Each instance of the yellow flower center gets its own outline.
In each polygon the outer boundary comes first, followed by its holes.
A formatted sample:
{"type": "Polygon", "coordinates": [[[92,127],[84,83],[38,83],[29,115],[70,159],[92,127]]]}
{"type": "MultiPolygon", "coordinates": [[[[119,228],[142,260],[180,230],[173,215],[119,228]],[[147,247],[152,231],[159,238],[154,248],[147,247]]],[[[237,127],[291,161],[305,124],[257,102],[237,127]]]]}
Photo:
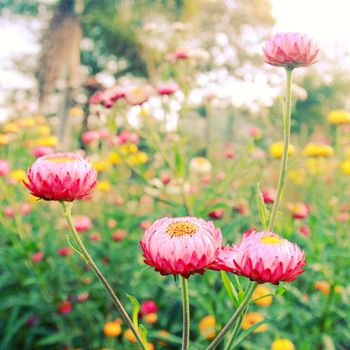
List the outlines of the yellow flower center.
{"type": "Polygon", "coordinates": [[[198,229],[198,225],[189,222],[179,221],[180,222],[176,222],[169,225],[166,231],[169,235],[171,237],[179,237],[187,235],[192,235],[196,233],[198,229]]]}
{"type": "Polygon", "coordinates": [[[71,162],[76,160],[76,159],[68,157],[51,157],[46,159],[47,160],[51,162],[62,163],[67,162],[71,162]]]}
{"type": "Polygon", "coordinates": [[[269,245],[278,245],[282,243],[284,241],[280,238],[275,236],[265,236],[260,239],[260,242],[269,245]]]}

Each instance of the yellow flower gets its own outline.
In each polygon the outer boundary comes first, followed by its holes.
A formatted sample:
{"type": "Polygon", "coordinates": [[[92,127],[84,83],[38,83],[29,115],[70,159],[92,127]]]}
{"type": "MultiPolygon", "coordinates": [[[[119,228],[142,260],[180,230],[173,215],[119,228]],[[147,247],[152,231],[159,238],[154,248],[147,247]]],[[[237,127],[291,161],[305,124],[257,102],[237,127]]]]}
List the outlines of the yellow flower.
{"type": "MultiPolygon", "coordinates": [[[[283,142],[276,142],[272,144],[271,145],[269,150],[272,157],[277,158],[281,158],[284,150],[283,142]]],[[[288,151],[288,155],[290,156],[294,154],[295,152],[295,147],[291,144],[289,144],[288,151]]]]}
{"type": "Polygon", "coordinates": [[[136,338],[131,329],[129,327],[124,333],[124,338],[130,342],[132,343],[136,343],[136,338]]]}
{"type": "Polygon", "coordinates": [[[350,147],[347,147],[346,150],[346,157],[350,159],[350,147]]]}
{"type": "Polygon", "coordinates": [[[10,175],[9,175],[11,179],[19,183],[20,182],[21,182],[27,178],[27,174],[24,170],[20,169],[16,169],[12,171],[11,171],[10,175]]]}
{"type": "Polygon", "coordinates": [[[300,169],[296,170],[290,170],[288,173],[288,178],[296,184],[298,185],[302,185],[305,181],[305,177],[306,175],[304,171],[300,169]]]}
{"type": "Polygon", "coordinates": [[[41,136],[49,136],[51,133],[51,128],[47,125],[38,125],[36,128],[37,133],[41,136]]]}
{"type": "Polygon", "coordinates": [[[45,124],[46,122],[46,118],[42,115],[37,116],[35,118],[35,122],[38,124],[45,124]]]}
{"type": "Polygon", "coordinates": [[[102,172],[106,170],[108,166],[108,163],[106,161],[102,160],[100,161],[95,162],[94,161],[93,166],[96,168],[97,172],[102,172]]]}
{"type": "Polygon", "coordinates": [[[0,145],[6,145],[10,143],[11,139],[9,135],[7,134],[0,134],[0,145]]]}
{"type": "Polygon", "coordinates": [[[294,350],[295,348],[292,342],[288,339],[278,339],[274,341],[271,346],[271,350],[294,350]]]}
{"type": "Polygon", "coordinates": [[[84,112],[82,108],[78,107],[74,107],[70,109],[69,108],[68,115],[71,117],[82,117],[84,116],[84,112]]]}
{"type": "Polygon", "coordinates": [[[157,313],[150,313],[146,315],[144,315],[144,318],[143,316],[145,322],[151,324],[153,324],[157,322],[158,318],[157,313]]]}
{"type": "Polygon", "coordinates": [[[118,153],[114,152],[111,152],[108,156],[108,160],[107,160],[109,164],[114,165],[119,164],[121,163],[121,159],[118,153]]]}
{"type": "Polygon", "coordinates": [[[350,175],[350,160],[347,160],[341,163],[341,169],[346,175],[350,175]]]}
{"type": "Polygon", "coordinates": [[[110,337],[116,337],[120,335],[122,331],[121,326],[122,322],[120,319],[116,319],[118,320],[108,322],[104,325],[103,329],[103,333],[107,336],[110,337]]]}
{"type": "Polygon", "coordinates": [[[328,145],[324,144],[318,144],[310,143],[308,144],[307,144],[304,150],[304,154],[309,157],[329,157],[333,155],[334,153],[334,151],[332,147],[328,145]]]}
{"type": "MultiPolygon", "coordinates": [[[[241,327],[245,330],[249,328],[259,322],[260,322],[264,320],[264,316],[260,313],[256,312],[250,312],[246,314],[242,321],[241,327]]],[[[267,324],[263,324],[257,328],[254,332],[263,332],[267,331],[268,327],[267,324]]]]}
{"type": "Polygon", "coordinates": [[[28,117],[28,118],[19,119],[17,122],[18,125],[23,128],[28,128],[34,126],[36,123],[35,119],[33,118],[28,117]]]}
{"type": "Polygon", "coordinates": [[[138,148],[137,145],[133,144],[124,144],[120,146],[120,150],[122,154],[136,154],[138,152],[138,148]]]}
{"type": "Polygon", "coordinates": [[[329,123],[334,125],[345,124],[350,124],[350,113],[345,110],[341,109],[331,111],[327,116],[327,119],[329,123]]]}
{"type": "Polygon", "coordinates": [[[199,323],[199,330],[201,335],[205,338],[209,340],[213,339],[216,335],[216,320],[214,316],[212,315],[208,315],[201,319],[201,320],[199,323]]]}
{"type": "Polygon", "coordinates": [[[112,187],[110,182],[106,180],[102,180],[98,182],[96,186],[96,189],[102,192],[106,192],[110,190],[112,187]]]}
{"type": "Polygon", "coordinates": [[[6,123],[4,126],[3,130],[8,133],[17,133],[20,129],[20,127],[15,123],[6,123]]]}
{"type": "Polygon", "coordinates": [[[255,299],[262,298],[253,302],[257,305],[266,307],[271,305],[273,300],[273,298],[271,294],[271,292],[269,288],[262,284],[259,284],[254,292],[252,299],[254,300],[255,299]],[[268,295],[269,295],[269,296],[265,296],[268,295]]]}
{"type": "Polygon", "coordinates": [[[325,295],[329,295],[330,293],[330,284],[326,281],[316,281],[315,284],[315,288],[325,295]]]}
{"type": "Polygon", "coordinates": [[[144,152],[138,152],[137,154],[131,155],[127,158],[129,164],[132,165],[136,165],[145,164],[148,160],[148,155],[144,152]]]}
{"type": "Polygon", "coordinates": [[[307,160],[307,165],[309,170],[311,174],[325,173],[326,171],[330,169],[330,165],[328,161],[324,162],[326,161],[323,159],[322,159],[311,158],[307,160]]]}
{"type": "Polygon", "coordinates": [[[58,142],[58,138],[56,136],[52,135],[51,136],[47,136],[39,138],[36,142],[37,145],[43,146],[52,147],[56,146],[58,142]]]}

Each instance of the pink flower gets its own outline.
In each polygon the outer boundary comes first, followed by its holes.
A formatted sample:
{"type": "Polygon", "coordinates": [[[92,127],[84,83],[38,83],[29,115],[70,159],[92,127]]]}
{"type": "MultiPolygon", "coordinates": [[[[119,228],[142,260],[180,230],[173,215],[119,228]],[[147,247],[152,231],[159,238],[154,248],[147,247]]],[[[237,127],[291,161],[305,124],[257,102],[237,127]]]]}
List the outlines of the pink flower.
{"type": "Polygon", "coordinates": [[[78,295],[77,296],[77,302],[81,303],[87,301],[89,297],[89,294],[86,292],[84,292],[78,295]]]}
{"type": "Polygon", "coordinates": [[[307,225],[302,225],[299,229],[299,233],[304,236],[307,237],[309,237],[311,232],[310,227],[307,225]]]}
{"type": "Polygon", "coordinates": [[[158,87],[157,90],[158,94],[161,95],[170,95],[175,93],[179,88],[177,84],[172,82],[171,82],[158,87]]]}
{"type": "Polygon", "coordinates": [[[216,268],[221,265],[221,269],[229,271],[249,278],[260,283],[270,282],[277,285],[281,281],[289,282],[295,280],[297,276],[304,272],[302,269],[305,265],[305,255],[298,246],[272,232],[253,232],[245,232],[242,242],[236,247],[222,249],[214,266],[216,268]]]}
{"type": "Polygon", "coordinates": [[[71,247],[63,247],[58,250],[58,254],[62,257],[64,257],[69,256],[73,254],[73,251],[71,247]]]}
{"type": "Polygon", "coordinates": [[[96,91],[89,99],[89,103],[92,104],[98,104],[102,103],[105,99],[105,93],[101,91],[96,91]]]}
{"type": "Polygon", "coordinates": [[[86,145],[87,145],[99,140],[100,138],[100,133],[97,131],[93,130],[89,130],[89,131],[84,132],[81,137],[82,142],[86,145]]]}
{"type": "Polygon", "coordinates": [[[74,226],[77,232],[81,233],[91,229],[92,225],[92,221],[91,221],[90,217],[82,215],[77,215],[79,216],[73,216],[72,218],[74,226]]]}
{"type": "Polygon", "coordinates": [[[139,137],[136,133],[126,130],[117,135],[118,144],[121,145],[129,142],[134,144],[138,144],[139,142],[139,137]]]}
{"type": "Polygon", "coordinates": [[[5,206],[4,213],[7,218],[13,218],[14,216],[14,209],[12,207],[8,206],[6,208],[5,206]]]}
{"type": "Polygon", "coordinates": [[[301,202],[299,203],[298,203],[290,205],[290,208],[292,212],[292,217],[296,220],[302,220],[306,218],[309,214],[311,211],[311,206],[302,202],[301,202]]]}
{"type": "Polygon", "coordinates": [[[59,305],[58,310],[60,314],[66,314],[71,312],[73,308],[72,307],[71,301],[69,300],[64,300],[66,301],[62,301],[59,305]]]}
{"type": "Polygon", "coordinates": [[[148,100],[152,93],[153,92],[153,88],[149,85],[143,85],[139,86],[136,86],[128,88],[125,93],[125,101],[131,105],[141,105],[148,100]]]}
{"type": "Polygon", "coordinates": [[[307,66],[311,65],[318,60],[319,49],[315,41],[311,38],[308,35],[294,32],[289,32],[285,33],[277,33],[265,43],[263,50],[265,62],[272,65],[288,68],[293,68],[307,66]]]}
{"type": "Polygon", "coordinates": [[[0,158],[0,176],[4,176],[10,172],[11,168],[10,163],[6,160],[1,160],[0,158]]]}
{"type": "Polygon", "coordinates": [[[30,204],[26,202],[22,202],[24,203],[21,203],[19,209],[20,213],[24,216],[26,216],[30,214],[32,208],[30,204]]]}
{"type": "Polygon", "coordinates": [[[224,209],[222,208],[218,208],[214,210],[210,212],[209,212],[208,216],[213,219],[217,220],[223,218],[224,216],[224,209]]]}
{"type": "Polygon", "coordinates": [[[147,300],[141,304],[140,311],[141,316],[147,315],[148,314],[157,313],[158,311],[158,307],[154,301],[152,300],[147,300]]]}
{"type": "Polygon", "coordinates": [[[36,252],[38,253],[34,253],[31,258],[34,264],[35,263],[40,263],[42,260],[44,256],[44,252],[36,252]]]}
{"type": "Polygon", "coordinates": [[[262,196],[265,204],[269,204],[274,203],[274,202],[276,198],[276,190],[273,188],[268,188],[266,189],[261,191],[262,196]]]}
{"type": "Polygon", "coordinates": [[[88,197],[93,190],[97,182],[97,174],[96,170],[92,168],[91,163],[77,154],[71,153],[56,153],[58,154],[47,155],[37,159],[28,171],[28,183],[24,181],[24,185],[31,191],[32,195],[45,200],[71,201],[88,197]]]}
{"type": "Polygon", "coordinates": [[[54,151],[52,147],[41,146],[37,146],[32,150],[32,154],[37,158],[38,158],[45,155],[52,154],[54,151]]]}
{"type": "Polygon", "coordinates": [[[91,241],[100,241],[101,239],[101,235],[98,233],[92,233],[89,238],[90,238],[91,241]]]}
{"type": "Polygon", "coordinates": [[[214,262],[218,253],[218,249],[221,247],[222,237],[220,229],[215,229],[214,224],[194,217],[189,217],[169,218],[165,217],[156,221],[146,231],[143,238],[140,243],[145,257],[145,263],[153,267],[163,275],[167,275],[171,274],[175,275],[179,274],[187,278],[191,275],[197,273],[203,274],[206,267],[214,262]]]}
{"type": "Polygon", "coordinates": [[[112,235],[112,240],[115,241],[122,241],[127,235],[127,231],[126,231],[122,229],[119,229],[115,231],[112,235]]]}

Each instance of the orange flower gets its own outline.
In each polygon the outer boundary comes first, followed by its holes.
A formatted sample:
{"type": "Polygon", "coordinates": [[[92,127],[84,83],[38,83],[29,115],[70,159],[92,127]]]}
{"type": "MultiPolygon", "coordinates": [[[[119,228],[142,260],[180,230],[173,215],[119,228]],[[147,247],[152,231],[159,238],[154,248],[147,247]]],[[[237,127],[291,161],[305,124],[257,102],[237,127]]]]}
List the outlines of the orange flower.
{"type": "MultiPolygon", "coordinates": [[[[243,319],[241,326],[244,330],[248,329],[249,328],[257,323],[262,321],[264,320],[264,316],[260,313],[256,312],[249,312],[251,313],[247,313],[243,319]]],[[[263,332],[267,331],[268,327],[267,324],[264,324],[260,326],[253,332],[263,332]]]]}
{"type": "Polygon", "coordinates": [[[216,333],[216,320],[214,316],[213,315],[209,315],[205,317],[200,320],[199,325],[200,334],[205,338],[209,340],[213,339],[215,337],[216,333]]]}
{"type": "Polygon", "coordinates": [[[256,289],[253,295],[252,299],[253,299],[256,305],[262,306],[266,307],[271,305],[273,300],[271,293],[270,289],[264,285],[260,284],[256,289]],[[255,302],[255,299],[259,299],[260,300],[256,300],[255,302]]]}
{"type": "Polygon", "coordinates": [[[315,284],[315,288],[319,290],[322,293],[326,295],[329,295],[330,293],[330,284],[326,281],[316,281],[315,284]]]}
{"type": "Polygon", "coordinates": [[[124,338],[130,342],[134,344],[137,341],[135,336],[130,328],[128,328],[124,333],[124,338]]]}
{"type": "Polygon", "coordinates": [[[122,331],[121,326],[122,322],[121,319],[116,319],[118,320],[108,322],[104,325],[103,330],[103,332],[106,336],[111,337],[116,337],[120,335],[122,331]]]}

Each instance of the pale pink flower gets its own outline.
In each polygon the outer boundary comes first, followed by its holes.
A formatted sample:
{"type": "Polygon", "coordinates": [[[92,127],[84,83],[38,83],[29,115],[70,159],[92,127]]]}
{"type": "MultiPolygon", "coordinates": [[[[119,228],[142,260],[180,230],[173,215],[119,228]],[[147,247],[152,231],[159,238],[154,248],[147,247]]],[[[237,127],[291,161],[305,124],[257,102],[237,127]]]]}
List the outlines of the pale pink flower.
{"type": "Polygon", "coordinates": [[[158,87],[157,90],[158,94],[161,95],[170,95],[175,93],[179,88],[177,84],[172,82],[165,84],[158,87]]]}
{"type": "Polygon", "coordinates": [[[91,229],[92,225],[92,221],[91,221],[90,217],[83,215],[76,215],[78,216],[73,216],[72,219],[74,226],[77,232],[81,233],[91,229]]]}
{"type": "Polygon", "coordinates": [[[54,151],[52,147],[42,146],[37,146],[32,150],[32,154],[37,158],[41,157],[42,156],[54,153],[54,151]]]}
{"type": "Polygon", "coordinates": [[[11,168],[10,163],[6,160],[4,160],[0,159],[0,176],[4,176],[10,172],[11,168]]]}
{"type": "Polygon", "coordinates": [[[261,193],[263,200],[265,204],[269,204],[274,203],[274,202],[276,198],[276,190],[273,188],[267,188],[263,190],[262,189],[261,193]]]}
{"type": "Polygon", "coordinates": [[[260,283],[270,282],[277,285],[281,281],[289,282],[295,280],[297,276],[304,272],[302,269],[305,265],[305,255],[297,245],[271,232],[259,232],[251,231],[245,233],[241,242],[237,247],[222,249],[214,265],[214,268],[229,271],[249,278],[260,283]]]}
{"type": "Polygon", "coordinates": [[[151,95],[153,91],[153,88],[149,85],[139,85],[141,86],[137,86],[129,87],[125,92],[125,101],[131,105],[141,105],[148,100],[151,95]]]}
{"type": "Polygon", "coordinates": [[[304,34],[293,32],[287,32],[285,33],[277,33],[265,43],[263,50],[265,62],[272,65],[288,68],[293,68],[307,66],[311,65],[317,61],[318,59],[319,48],[314,40],[306,34],[304,34]]]}
{"type": "Polygon", "coordinates": [[[94,130],[88,130],[90,131],[86,131],[82,134],[81,139],[84,144],[87,145],[99,140],[100,138],[100,134],[98,131],[94,130]]]}
{"type": "Polygon", "coordinates": [[[40,263],[42,260],[44,256],[44,252],[39,251],[39,252],[34,253],[31,258],[34,264],[35,263],[40,263]]]}
{"type": "Polygon", "coordinates": [[[93,190],[97,182],[97,174],[96,170],[92,168],[91,163],[77,154],[71,153],[58,153],[56,154],[48,155],[41,157],[36,160],[28,171],[28,183],[24,181],[25,186],[31,191],[32,195],[45,200],[70,201],[77,199],[82,199],[88,197],[93,190]]]}
{"type": "Polygon", "coordinates": [[[147,229],[141,242],[140,242],[145,258],[145,263],[153,267],[163,275],[181,275],[186,278],[193,274],[198,273],[202,274],[208,266],[215,261],[221,246],[222,238],[221,231],[215,228],[213,222],[191,217],[168,218],[166,217],[156,221],[147,229]]]}

